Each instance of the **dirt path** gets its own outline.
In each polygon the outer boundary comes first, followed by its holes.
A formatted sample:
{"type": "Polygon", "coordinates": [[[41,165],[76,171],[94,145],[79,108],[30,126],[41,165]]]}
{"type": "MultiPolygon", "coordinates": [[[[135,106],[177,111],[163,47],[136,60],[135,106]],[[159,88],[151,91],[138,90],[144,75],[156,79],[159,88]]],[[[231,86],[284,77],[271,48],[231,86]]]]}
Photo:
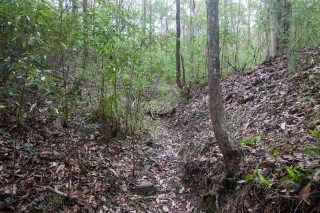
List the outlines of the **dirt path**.
{"type": "Polygon", "coordinates": [[[185,213],[194,211],[193,201],[189,199],[193,196],[190,191],[191,189],[186,186],[183,181],[184,169],[181,160],[182,158],[179,153],[184,143],[180,132],[172,129],[168,119],[166,118],[162,118],[151,121],[155,129],[152,134],[153,142],[152,140],[153,145],[150,151],[153,156],[155,161],[148,175],[154,184],[157,190],[157,194],[151,202],[154,207],[154,212],[183,212],[185,213]]]}

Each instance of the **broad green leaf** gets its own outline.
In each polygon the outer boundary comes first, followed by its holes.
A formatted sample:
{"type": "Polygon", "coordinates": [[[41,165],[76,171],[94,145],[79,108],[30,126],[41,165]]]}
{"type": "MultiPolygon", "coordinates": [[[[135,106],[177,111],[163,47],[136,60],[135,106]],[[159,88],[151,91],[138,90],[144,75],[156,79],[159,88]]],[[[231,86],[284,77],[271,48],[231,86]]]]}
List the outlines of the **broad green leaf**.
{"type": "Polygon", "coordinates": [[[286,169],[288,173],[291,177],[295,177],[296,174],[295,173],[290,167],[286,166],[286,169]]]}
{"type": "Polygon", "coordinates": [[[294,179],[295,183],[298,183],[299,181],[299,179],[300,175],[298,174],[297,173],[294,169],[291,168],[293,167],[290,167],[286,166],[286,168],[285,166],[286,170],[290,176],[294,179]]]}
{"type": "Polygon", "coordinates": [[[251,180],[253,177],[253,175],[246,175],[245,178],[246,183],[247,182],[251,180]]]}
{"type": "Polygon", "coordinates": [[[265,184],[269,186],[271,184],[268,180],[263,177],[260,177],[259,180],[265,184]]]}
{"type": "Polygon", "coordinates": [[[274,150],[274,152],[272,154],[273,157],[277,157],[280,152],[280,149],[278,149],[274,150]]]}
{"type": "Polygon", "coordinates": [[[255,136],[254,139],[253,137],[251,141],[254,143],[262,139],[262,136],[260,135],[255,136]]]}

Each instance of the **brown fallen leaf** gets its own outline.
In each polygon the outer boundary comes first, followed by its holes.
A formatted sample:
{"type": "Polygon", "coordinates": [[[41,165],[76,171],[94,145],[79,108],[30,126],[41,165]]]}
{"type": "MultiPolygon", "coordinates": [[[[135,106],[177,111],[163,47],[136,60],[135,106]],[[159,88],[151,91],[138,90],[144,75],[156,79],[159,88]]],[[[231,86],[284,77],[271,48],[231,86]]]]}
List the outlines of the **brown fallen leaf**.
{"type": "Polygon", "coordinates": [[[83,194],[85,194],[85,195],[91,192],[91,191],[92,190],[87,188],[83,190],[83,194]]]}
{"type": "Polygon", "coordinates": [[[10,185],[5,188],[4,192],[5,194],[16,195],[17,191],[17,187],[16,184],[12,184],[14,185],[10,185]]]}
{"type": "Polygon", "coordinates": [[[194,207],[195,206],[191,206],[191,202],[187,202],[186,209],[187,209],[187,213],[191,213],[193,211],[194,207]]]}
{"type": "Polygon", "coordinates": [[[307,202],[307,200],[310,194],[310,186],[306,185],[308,186],[304,186],[300,188],[299,193],[299,194],[303,201],[307,202]]]}

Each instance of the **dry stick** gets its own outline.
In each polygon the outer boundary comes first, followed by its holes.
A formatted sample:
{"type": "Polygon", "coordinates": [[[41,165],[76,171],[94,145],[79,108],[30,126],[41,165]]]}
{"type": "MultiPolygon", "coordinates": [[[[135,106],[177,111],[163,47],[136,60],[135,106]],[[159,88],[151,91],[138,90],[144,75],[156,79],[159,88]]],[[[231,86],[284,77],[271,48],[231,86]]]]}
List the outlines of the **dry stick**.
{"type": "Polygon", "coordinates": [[[14,162],[13,169],[12,179],[11,194],[11,200],[13,203],[14,188],[14,183],[16,168],[15,169],[16,163],[16,157],[17,143],[15,139],[14,141],[14,145],[13,160],[13,164],[14,162]]]}
{"type": "Polygon", "coordinates": [[[134,141],[131,137],[132,147],[133,161],[133,177],[135,177],[136,164],[135,151],[134,141]]]}
{"type": "Polygon", "coordinates": [[[184,59],[182,54],[180,54],[181,59],[182,71],[182,80],[185,87],[186,81],[186,73],[185,75],[186,71],[185,73],[184,59]]]}
{"type": "Polygon", "coordinates": [[[215,194],[216,198],[216,202],[215,202],[217,210],[219,210],[219,194],[217,193],[215,194]]]}
{"type": "Polygon", "coordinates": [[[262,201],[258,198],[256,194],[256,193],[254,188],[254,194],[258,201],[266,208],[266,207],[262,201]]]}
{"type": "Polygon", "coordinates": [[[300,205],[304,200],[303,198],[298,204],[295,209],[294,212],[295,213],[297,213],[295,212],[299,209],[298,208],[300,205]]]}
{"type": "Polygon", "coordinates": [[[83,202],[82,204],[81,199],[77,199],[80,197],[74,197],[76,196],[71,197],[66,193],[58,190],[58,189],[47,186],[46,186],[41,189],[46,190],[47,190],[57,194],[63,197],[69,198],[70,199],[74,199],[72,200],[78,203],[78,204],[83,205],[83,202]]]}
{"type": "Polygon", "coordinates": [[[71,142],[70,138],[71,138],[70,134],[70,130],[67,130],[67,137],[68,135],[67,140],[68,140],[67,143],[67,149],[68,155],[67,159],[68,163],[68,174],[69,172],[68,177],[69,175],[68,180],[67,188],[68,194],[68,198],[71,198],[71,188],[72,174],[71,165],[70,158],[71,152],[70,154],[71,150],[71,142]]]}
{"type": "MultiPolygon", "coordinates": [[[[12,179],[11,194],[11,198],[13,202],[14,188],[14,182],[16,170],[16,158],[17,146],[17,142],[18,141],[14,140],[13,161],[13,164],[12,179]]],[[[17,126],[19,134],[20,136],[21,134],[21,126],[20,122],[22,106],[24,100],[25,92],[26,87],[24,83],[23,86],[22,92],[20,98],[17,119],[17,126]]],[[[26,69],[25,73],[25,77],[27,80],[28,76],[28,69],[26,69]]]]}

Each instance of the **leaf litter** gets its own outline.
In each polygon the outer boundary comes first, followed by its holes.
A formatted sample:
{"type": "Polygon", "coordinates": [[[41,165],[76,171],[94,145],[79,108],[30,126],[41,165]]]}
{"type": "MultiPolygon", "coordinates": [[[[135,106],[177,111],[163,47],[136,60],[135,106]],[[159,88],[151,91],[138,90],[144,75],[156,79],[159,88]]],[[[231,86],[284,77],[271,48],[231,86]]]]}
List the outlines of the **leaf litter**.
{"type": "MultiPolygon", "coordinates": [[[[262,139],[250,145],[243,145],[244,159],[240,167],[244,174],[250,174],[258,164],[257,172],[266,183],[272,183],[271,192],[250,184],[238,186],[229,197],[224,192],[222,155],[214,139],[208,107],[208,90],[206,86],[195,91],[192,98],[187,102],[173,103],[169,113],[163,112],[164,108],[154,109],[159,118],[146,118],[147,125],[155,127],[150,131],[139,135],[102,143],[93,140],[92,135],[73,129],[58,129],[50,124],[48,115],[42,114],[37,118],[38,122],[30,125],[23,134],[1,134],[0,142],[0,210],[4,212],[13,211],[38,212],[43,211],[56,212],[60,211],[71,212],[202,212],[271,212],[287,210],[299,212],[316,211],[315,197],[319,196],[319,186],[307,185],[299,187],[290,180],[280,181],[294,165],[307,166],[311,168],[319,166],[319,157],[300,154],[306,145],[317,143],[308,133],[309,129],[320,128],[320,47],[300,50],[301,60],[295,73],[288,69],[288,60],[285,56],[271,59],[257,66],[224,78],[222,82],[226,112],[232,129],[238,139],[260,135],[262,139]],[[205,203],[209,196],[216,197],[210,205],[205,203]],[[310,57],[314,58],[310,65],[310,57]]],[[[319,171],[312,177],[319,181],[319,171]]]]}

